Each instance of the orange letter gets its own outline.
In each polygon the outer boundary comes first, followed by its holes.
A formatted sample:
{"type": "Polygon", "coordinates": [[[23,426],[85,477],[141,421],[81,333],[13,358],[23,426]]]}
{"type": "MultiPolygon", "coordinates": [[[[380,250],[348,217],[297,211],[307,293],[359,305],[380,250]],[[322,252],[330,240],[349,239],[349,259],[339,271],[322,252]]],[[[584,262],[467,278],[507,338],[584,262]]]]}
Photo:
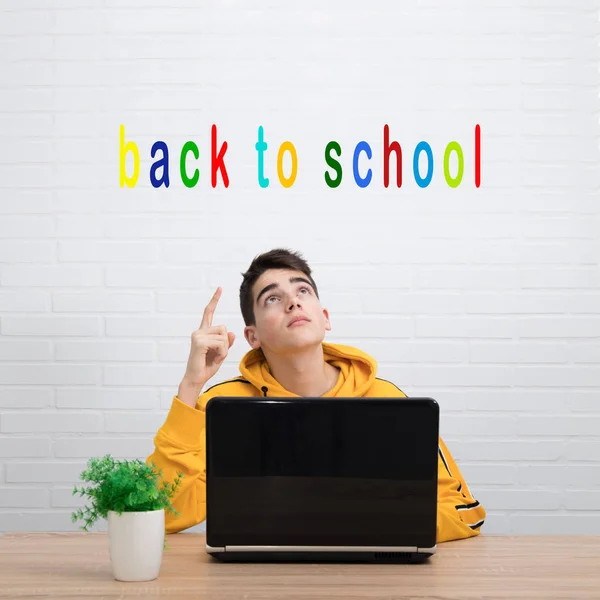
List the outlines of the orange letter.
{"type": "Polygon", "coordinates": [[[296,178],[298,166],[297,155],[294,145],[290,141],[285,141],[279,148],[277,159],[277,171],[279,180],[283,187],[288,188],[293,186],[296,178]],[[290,178],[285,178],[283,171],[283,158],[286,151],[290,152],[292,166],[290,178]]]}

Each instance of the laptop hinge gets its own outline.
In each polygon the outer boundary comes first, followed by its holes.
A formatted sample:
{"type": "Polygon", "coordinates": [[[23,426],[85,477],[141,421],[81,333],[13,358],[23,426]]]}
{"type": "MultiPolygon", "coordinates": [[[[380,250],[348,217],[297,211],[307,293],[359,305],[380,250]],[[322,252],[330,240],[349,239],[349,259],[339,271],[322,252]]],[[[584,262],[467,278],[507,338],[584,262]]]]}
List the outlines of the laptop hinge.
{"type": "Polygon", "coordinates": [[[250,545],[230,545],[219,551],[232,552],[254,552],[258,553],[263,552],[358,552],[420,552],[416,546],[316,546],[272,545],[256,546],[250,545]]]}

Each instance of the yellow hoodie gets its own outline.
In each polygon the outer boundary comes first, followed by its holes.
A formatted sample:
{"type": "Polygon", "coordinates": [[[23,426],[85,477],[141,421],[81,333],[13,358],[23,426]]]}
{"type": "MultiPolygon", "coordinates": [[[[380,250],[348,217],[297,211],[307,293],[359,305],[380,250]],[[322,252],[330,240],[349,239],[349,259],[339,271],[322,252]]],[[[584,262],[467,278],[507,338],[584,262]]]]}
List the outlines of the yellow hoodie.
{"type": "MultiPolygon", "coordinates": [[[[163,471],[164,480],[172,481],[178,472],[183,472],[185,476],[172,504],[179,514],[176,518],[166,512],[166,533],[178,532],[202,522],[206,515],[205,484],[205,408],[209,399],[215,396],[270,396],[275,397],[296,396],[282,387],[272,376],[267,362],[261,350],[251,350],[240,361],[240,377],[214,385],[201,394],[197,401],[196,408],[192,408],[175,396],[165,422],[155,436],[155,450],[146,461],[153,462],[163,471]]],[[[437,543],[478,535],[486,515],[483,506],[473,498],[460,471],[441,438],[439,442],[437,543]]],[[[341,370],[335,387],[323,396],[327,397],[407,397],[395,384],[376,377],[377,363],[372,357],[354,347],[323,343],[324,359],[341,370]]]]}

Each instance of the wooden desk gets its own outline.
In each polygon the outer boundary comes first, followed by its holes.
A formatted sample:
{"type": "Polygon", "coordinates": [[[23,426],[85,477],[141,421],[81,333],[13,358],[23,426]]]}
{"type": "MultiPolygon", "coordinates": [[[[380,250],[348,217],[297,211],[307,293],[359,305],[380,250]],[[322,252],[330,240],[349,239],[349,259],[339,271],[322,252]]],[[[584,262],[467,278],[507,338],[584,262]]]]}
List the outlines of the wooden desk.
{"type": "Polygon", "coordinates": [[[0,537],[0,598],[56,598],[99,599],[147,596],[176,599],[294,599],[423,598],[441,600],[537,598],[570,600],[600,598],[600,536],[485,536],[441,544],[436,555],[428,563],[413,565],[322,564],[247,564],[221,563],[206,555],[204,534],[177,534],[168,536],[169,550],[165,551],[159,579],[144,583],[125,583],[114,581],[111,572],[106,533],[51,533],[47,534],[6,534],[0,537]]]}

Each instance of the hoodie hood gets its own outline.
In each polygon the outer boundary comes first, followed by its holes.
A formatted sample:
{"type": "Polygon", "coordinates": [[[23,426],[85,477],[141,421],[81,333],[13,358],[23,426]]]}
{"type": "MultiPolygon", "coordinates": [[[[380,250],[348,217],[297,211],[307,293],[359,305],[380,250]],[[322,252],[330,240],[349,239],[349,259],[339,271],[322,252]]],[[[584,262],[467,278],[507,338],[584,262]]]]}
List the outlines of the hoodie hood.
{"type": "MultiPolygon", "coordinates": [[[[325,361],[340,370],[337,382],[333,389],[326,393],[323,397],[362,397],[369,389],[375,380],[377,371],[377,363],[374,358],[358,349],[353,347],[336,344],[322,343],[325,361]]],[[[299,396],[286,390],[271,374],[269,366],[262,350],[250,350],[242,359],[239,366],[241,375],[262,393],[261,395],[274,397],[299,396]]]]}

